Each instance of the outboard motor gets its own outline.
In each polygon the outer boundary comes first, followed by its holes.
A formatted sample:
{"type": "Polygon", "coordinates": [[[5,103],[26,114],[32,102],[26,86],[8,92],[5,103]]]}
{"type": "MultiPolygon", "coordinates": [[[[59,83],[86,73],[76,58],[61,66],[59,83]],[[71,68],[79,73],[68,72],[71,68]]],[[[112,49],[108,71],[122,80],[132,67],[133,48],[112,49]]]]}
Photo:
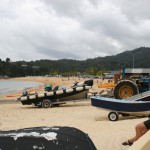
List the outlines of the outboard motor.
{"type": "Polygon", "coordinates": [[[27,96],[28,94],[27,90],[23,90],[22,96],[27,96]]]}

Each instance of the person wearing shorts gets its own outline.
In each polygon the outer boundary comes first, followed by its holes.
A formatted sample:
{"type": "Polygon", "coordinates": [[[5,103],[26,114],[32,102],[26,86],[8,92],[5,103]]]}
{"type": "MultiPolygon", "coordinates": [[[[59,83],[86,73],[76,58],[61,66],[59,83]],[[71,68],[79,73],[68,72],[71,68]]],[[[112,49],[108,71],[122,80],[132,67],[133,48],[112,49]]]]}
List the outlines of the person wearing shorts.
{"type": "Polygon", "coordinates": [[[145,126],[149,131],[150,127],[150,119],[147,120],[143,122],[145,126]]]}
{"type": "Polygon", "coordinates": [[[147,120],[142,123],[137,124],[135,128],[136,134],[135,136],[127,141],[126,141],[121,144],[125,146],[128,145],[130,146],[142,136],[150,129],[150,119],[147,120]]]}

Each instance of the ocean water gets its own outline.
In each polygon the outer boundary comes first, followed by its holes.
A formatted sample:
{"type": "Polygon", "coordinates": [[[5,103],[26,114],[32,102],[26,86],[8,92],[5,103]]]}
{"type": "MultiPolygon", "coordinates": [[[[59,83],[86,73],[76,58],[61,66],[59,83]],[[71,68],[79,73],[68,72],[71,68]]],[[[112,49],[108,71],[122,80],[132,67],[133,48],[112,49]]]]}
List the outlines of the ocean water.
{"type": "Polygon", "coordinates": [[[0,80],[0,95],[9,93],[14,92],[18,92],[19,90],[19,92],[24,90],[25,89],[31,88],[35,88],[41,85],[43,83],[38,82],[24,81],[9,80],[0,80]]]}

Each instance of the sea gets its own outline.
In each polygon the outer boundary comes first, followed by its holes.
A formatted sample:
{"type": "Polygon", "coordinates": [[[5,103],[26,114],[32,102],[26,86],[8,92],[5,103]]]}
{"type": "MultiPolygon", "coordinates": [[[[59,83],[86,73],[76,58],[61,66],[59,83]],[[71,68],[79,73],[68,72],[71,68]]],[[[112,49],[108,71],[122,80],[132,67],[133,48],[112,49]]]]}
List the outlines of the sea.
{"type": "Polygon", "coordinates": [[[0,95],[1,95],[14,92],[19,92],[25,90],[23,89],[35,88],[39,87],[42,83],[38,82],[27,81],[23,81],[9,80],[0,80],[0,95]]]}

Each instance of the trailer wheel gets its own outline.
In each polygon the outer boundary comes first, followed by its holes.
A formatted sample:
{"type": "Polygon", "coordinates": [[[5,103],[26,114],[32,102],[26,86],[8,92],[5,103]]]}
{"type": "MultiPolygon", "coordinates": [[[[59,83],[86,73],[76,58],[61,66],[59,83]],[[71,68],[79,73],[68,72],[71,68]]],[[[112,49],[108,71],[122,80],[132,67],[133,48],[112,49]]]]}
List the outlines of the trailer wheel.
{"type": "Polygon", "coordinates": [[[119,81],[116,85],[114,89],[114,97],[117,99],[125,99],[134,95],[138,94],[139,92],[139,91],[138,87],[134,81],[128,80],[123,80],[119,81]]]}
{"type": "Polygon", "coordinates": [[[52,106],[52,102],[49,100],[44,100],[42,103],[42,107],[45,108],[53,107],[52,106]]]}
{"type": "Polygon", "coordinates": [[[110,112],[108,115],[109,120],[112,121],[117,121],[119,118],[119,114],[116,112],[110,112]]]}

